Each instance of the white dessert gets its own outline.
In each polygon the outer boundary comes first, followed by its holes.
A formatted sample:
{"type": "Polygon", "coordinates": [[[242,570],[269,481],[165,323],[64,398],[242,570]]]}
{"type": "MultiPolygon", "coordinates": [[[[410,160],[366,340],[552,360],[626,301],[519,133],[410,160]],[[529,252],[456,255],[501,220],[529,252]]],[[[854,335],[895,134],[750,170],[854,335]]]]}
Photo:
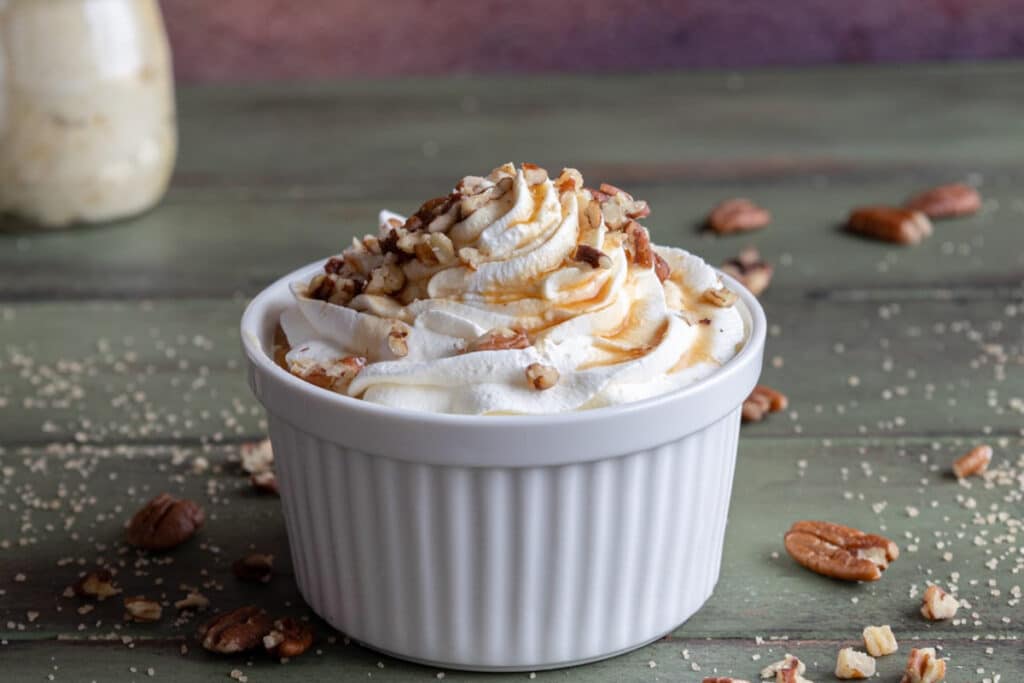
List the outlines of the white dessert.
{"type": "Polygon", "coordinates": [[[715,271],[699,258],[681,249],[651,246],[646,228],[635,222],[650,213],[645,203],[612,186],[586,190],[579,172],[568,168],[555,180],[536,166],[506,164],[485,177],[465,177],[451,195],[428,202],[410,219],[382,211],[380,236],[357,240],[341,255],[331,259],[311,282],[293,282],[294,304],[280,318],[289,349],[283,363],[293,373],[330,390],[390,406],[454,414],[551,414],[621,404],[669,392],[705,378],[735,355],[748,337],[743,319],[715,271]]]}

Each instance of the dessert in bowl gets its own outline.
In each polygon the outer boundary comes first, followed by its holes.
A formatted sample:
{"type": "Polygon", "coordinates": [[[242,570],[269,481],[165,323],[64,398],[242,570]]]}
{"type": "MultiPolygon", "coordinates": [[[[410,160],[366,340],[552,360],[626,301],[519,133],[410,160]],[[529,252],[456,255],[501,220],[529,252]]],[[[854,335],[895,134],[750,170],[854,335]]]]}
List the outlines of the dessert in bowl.
{"type": "Polygon", "coordinates": [[[757,382],[766,327],[760,305],[742,286],[681,249],[653,246],[642,224],[649,207],[616,187],[587,188],[572,168],[553,178],[537,166],[505,164],[484,177],[466,176],[449,195],[428,201],[408,219],[384,211],[378,235],[355,240],[342,254],[291,273],[256,296],[242,318],[242,333],[253,389],[267,409],[297,581],[308,603],[331,624],[371,647],[410,659],[453,668],[516,670],[558,667],[602,658],[640,646],[677,627],[704,603],[717,581],[743,400],[757,382]]]}

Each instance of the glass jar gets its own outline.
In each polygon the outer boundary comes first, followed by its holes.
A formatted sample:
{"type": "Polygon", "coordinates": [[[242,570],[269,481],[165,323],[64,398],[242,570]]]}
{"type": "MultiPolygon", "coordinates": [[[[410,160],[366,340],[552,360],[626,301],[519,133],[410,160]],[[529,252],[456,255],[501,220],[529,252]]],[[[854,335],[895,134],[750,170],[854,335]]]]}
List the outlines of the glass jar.
{"type": "Polygon", "coordinates": [[[55,228],[79,222],[107,221],[138,213],[157,203],[167,188],[176,155],[176,137],[173,80],[169,46],[157,0],[0,0],[0,213],[9,213],[40,227],[55,228]]]}

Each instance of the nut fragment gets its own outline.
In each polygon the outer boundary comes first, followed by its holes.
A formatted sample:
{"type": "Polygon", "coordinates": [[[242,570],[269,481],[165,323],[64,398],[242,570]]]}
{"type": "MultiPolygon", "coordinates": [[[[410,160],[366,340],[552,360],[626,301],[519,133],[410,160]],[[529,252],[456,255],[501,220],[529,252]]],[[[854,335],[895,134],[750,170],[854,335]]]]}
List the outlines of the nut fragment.
{"type": "Polygon", "coordinates": [[[785,410],[788,406],[788,398],[780,392],[767,386],[758,384],[743,403],[741,413],[743,422],[757,422],[763,420],[767,414],[785,410]]]}
{"type": "Polygon", "coordinates": [[[574,261],[585,263],[595,269],[610,269],[612,266],[612,260],[606,253],[590,245],[581,244],[576,247],[572,257],[574,261]]]}
{"type": "Polygon", "coordinates": [[[746,247],[737,256],[724,262],[721,269],[739,281],[757,297],[768,287],[773,275],[773,266],[762,259],[757,249],[753,247],[746,247]]]}
{"type": "Polygon", "coordinates": [[[268,438],[257,442],[242,444],[239,450],[239,453],[243,470],[248,473],[253,474],[271,470],[273,463],[273,457],[272,445],[268,438]]]}
{"type": "Polygon", "coordinates": [[[168,550],[188,540],[201,528],[205,520],[205,514],[202,508],[192,500],[178,499],[165,492],[152,499],[135,514],[128,525],[127,540],[133,546],[151,550],[168,550]]]}
{"type": "Polygon", "coordinates": [[[273,471],[267,471],[265,472],[255,473],[250,476],[250,482],[252,486],[257,492],[272,495],[279,495],[279,490],[276,475],[273,471]]]}
{"type": "Polygon", "coordinates": [[[371,271],[370,278],[364,290],[366,294],[377,294],[389,295],[400,291],[405,284],[405,275],[401,267],[394,263],[384,263],[371,271]]]}
{"type": "Polygon", "coordinates": [[[798,675],[804,673],[806,668],[802,661],[790,654],[786,653],[783,660],[778,661],[768,665],[759,672],[762,679],[769,679],[777,676],[780,672],[791,668],[798,675]]]}
{"type": "Polygon", "coordinates": [[[309,626],[290,617],[274,621],[273,629],[263,637],[262,641],[265,648],[272,655],[281,658],[292,658],[301,655],[311,647],[314,637],[313,631],[309,626]]]}
{"type": "Polygon", "coordinates": [[[991,460],[993,452],[991,447],[987,445],[979,445],[970,450],[970,451],[955,461],[952,468],[955,475],[961,479],[977,474],[985,472],[991,460]]]}
{"type": "Polygon", "coordinates": [[[866,533],[850,527],[822,521],[797,521],[784,536],[785,548],[794,560],[811,571],[833,578],[850,581],[874,581],[879,579],[889,563],[898,558],[899,552],[897,544],[884,537],[866,533]]]}
{"type": "Polygon", "coordinates": [[[848,647],[840,650],[837,657],[835,672],[836,677],[840,679],[864,679],[875,675],[876,663],[873,657],[848,647]]]}
{"type": "Polygon", "coordinates": [[[229,612],[216,615],[200,627],[199,632],[202,646],[209,651],[224,654],[230,654],[244,651],[259,646],[263,638],[272,629],[272,623],[265,611],[254,606],[244,606],[229,612]]]}
{"type": "Polygon", "coordinates": [[[538,363],[533,363],[527,366],[525,373],[527,381],[534,389],[541,390],[550,389],[556,385],[560,376],[559,371],[554,367],[538,363]]]}
{"type": "Polygon", "coordinates": [[[713,208],[708,217],[707,224],[713,231],[719,234],[729,234],[756,230],[767,226],[771,220],[771,215],[769,211],[744,198],[731,198],[723,201],[713,208]]]}
{"type": "Polygon", "coordinates": [[[209,599],[202,594],[194,590],[190,590],[184,599],[179,600],[174,603],[175,608],[179,610],[189,610],[204,611],[209,605],[209,599]]]}
{"type": "Polygon", "coordinates": [[[392,322],[390,330],[387,339],[387,345],[392,354],[400,358],[408,355],[408,343],[407,339],[410,333],[410,328],[406,324],[396,320],[392,322]]]}
{"type": "Polygon", "coordinates": [[[946,663],[944,659],[938,659],[934,648],[911,649],[901,683],[937,683],[945,679],[946,663]]]}
{"type": "Polygon", "coordinates": [[[126,617],[137,622],[155,622],[161,619],[162,613],[162,608],[160,604],[154,601],[145,599],[143,596],[135,596],[124,599],[124,603],[126,611],[126,617]]]}
{"type": "Polygon", "coordinates": [[[869,654],[874,657],[886,656],[895,652],[898,650],[898,645],[894,635],[889,625],[881,626],[869,626],[864,628],[863,633],[863,637],[866,649],[869,654]]]}
{"type": "Polygon", "coordinates": [[[89,573],[74,584],[72,588],[75,595],[82,597],[96,598],[101,601],[107,598],[121,593],[123,591],[114,583],[112,573],[105,569],[100,569],[89,573]]]}
{"type": "Polygon", "coordinates": [[[633,263],[643,268],[652,268],[655,264],[653,249],[651,245],[648,230],[633,220],[629,220],[626,224],[624,230],[626,234],[626,249],[633,263]]]}
{"type": "Polygon", "coordinates": [[[522,329],[502,328],[496,328],[485,333],[469,344],[468,350],[472,352],[517,349],[523,349],[530,346],[530,342],[526,332],[522,329]]]}
{"type": "Polygon", "coordinates": [[[535,164],[529,163],[522,163],[522,167],[524,178],[529,186],[531,186],[546,182],[548,178],[548,174],[547,170],[535,164]]]}
{"type": "Polygon", "coordinates": [[[243,581],[268,583],[273,575],[273,561],[275,557],[271,554],[253,553],[235,561],[232,566],[232,570],[235,577],[243,581]]]}
{"type": "Polygon", "coordinates": [[[950,619],[954,617],[960,605],[958,600],[944,591],[936,585],[929,585],[923,596],[921,611],[922,616],[929,620],[941,620],[950,619]]]}
{"type": "Polygon", "coordinates": [[[723,286],[719,288],[709,288],[703,292],[701,298],[703,302],[720,308],[727,308],[733,306],[738,298],[737,294],[723,286]]]}
{"type": "Polygon", "coordinates": [[[927,216],[923,212],[893,207],[874,206],[855,209],[850,213],[847,224],[847,229],[852,232],[876,239],[901,244],[917,244],[924,238],[932,234],[933,228],[927,216]]]}
{"type": "Polygon", "coordinates": [[[921,211],[931,218],[944,218],[962,216],[972,214],[979,210],[981,206],[981,196],[977,189],[964,183],[951,183],[934,187],[924,191],[910,198],[905,204],[906,208],[921,211]]]}
{"type": "Polygon", "coordinates": [[[671,274],[671,267],[667,261],[656,252],[653,252],[654,260],[654,266],[656,275],[661,282],[664,282],[670,278],[671,274]]]}
{"type": "Polygon", "coordinates": [[[317,386],[341,393],[345,392],[352,381],[362,370],[366,363],[366,359],[358,356],[346,356],[335,359],[325,364],[321,362],[307,359],[300,356],[288,360],[288,370],[297,377],[317,386]]]}
{"type": "Polygon", "coordinates": [[[740,679],[729,677],[707,677],[702,679],[702,683],[748,683],[750,682],[744,679],[740,679]]]}

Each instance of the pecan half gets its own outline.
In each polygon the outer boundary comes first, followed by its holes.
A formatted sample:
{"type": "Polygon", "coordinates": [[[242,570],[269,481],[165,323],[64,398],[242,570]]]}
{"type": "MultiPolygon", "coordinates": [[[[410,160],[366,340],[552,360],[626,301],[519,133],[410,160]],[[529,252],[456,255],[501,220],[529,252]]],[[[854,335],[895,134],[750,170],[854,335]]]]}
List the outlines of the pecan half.
{"type": "Polygon", "coordinates": [[[554,387],[557,383],[560,377],[559,371],[554,367],[538,363],[533,363],[526,367],[525,373],[527,381],[535,390],[545,390],[554,387]]]}
{"type": "Polygon", "coordinates": [[[944,620],[953,618],[958,610],[960,605],[959,601],[936,585],[929,585],[923,596],[922,605],[920,612],[925,619],[932,620],[944,620]]]}
{"type": "Polygon", "coordinates": [[[865,627],[862,634],[866,649],[869,654],[874,657],[886,656],[895,652],[898,650],[898,644],[890,626],[884,625],[882,626],[871,626],[865,627]]]}
{"type": "Polygon", "coordinates": [[[713,208],[707,219],[708,228],[719,234],[729,234],[760,229],[768,225],[771,221],[771,215],[769,211],[744,198],[731,198],[723,201],[713,208]]]}
{"type": "Polygon", "coordinates": [[[788,398],[780,392],[766,385],[755,385],[752,392],[742,404],[741,414],[743,422],[760,422],[767,414],[785,410],[788,406],[788,398]]]}
{"type": "Polygon", "coordinates": [[[279,490],[276,475],[273,471],[267,471],[265,472],[255,473],[250,476],[250,483],[255,490],[260,493],[274,495],[279,495],[279,490]]]}
{"type": "Polygon", "coordinates": [[[922,212],[931,218],[944,218],[961,216],[973,214],[981,208],[981,196],[977,189],[964,183],[951,183],[934,187],[924,191],[910,198],[905,204],[906,208],[922,212]]]}
{"type": "Polygon", "coordinates": [[[883,570],[899,556],[898,545],[881,535],[868,534],[851,527],[822,521],[797,521],[784,536],[785,548],[792,558],[807,569],[826,576],[847,581],[874,581],[880,578],[883,570]]]}
{"type": "Polygon", "coordinates": [[[471,343],[468,348],[469,352],[520,349],[529,348],[530,342],[527,334],[523,329],[498,328],[486,332],[471,343]]]}
{"type": "Polygon", "coordinates": [[[865,679],[875,675],[876,661],[869,655],[848,647],[840,650],[837,657],[835,672],[836,677],[840,679],[865,679]]]}
{"type": "Polygon", "coordinates": [[[229,612],[216,615],[200,627],[198,632],[203,647],[209,651],[222,654],[231,654],[251,649],[260,645],[264,636],[270,631],[273,625],[270,618],[265,611],[254,606],[244,606],[229,612]]]}
{"type": "Polygon", "coordinates": [[[126,618],[138,622],[154,622],[159,621],[162,615],[162,606],[157,602],[145,599],[143,596],[135,596],[124,599],[124,603],[126,611],[126,618]]]}
{"type": "Polygon", "coordinates": [[[900,683],[937,683],[945,679],[946,663],[944,659],[938,659],[934,648],[911,649],[905,670],[900,683]]]}
{"type": "Polygon", "coordinates": [[[112,573],[104,568],[89,573],[77,581],[72,588],[75,595],[82,597],[95,598],[101,601],[118,594],[123,591],[114,583],[112,573]]]}
{"type": "Polygon", "coordinates": [[[273,554],[252,553],[235,561],[232,565],[232,571],[236,578],[243,581],[268,583],[273,575],[273,562],[274,558],[273,554]]]}
{"type": "Polygon", "coordinates": [[[980,445],[975,447],[955,461],[952,467],[954,473],[956,477],[962,479],[967,477],[985,472],[991,460],[993,452],[991,447],[987,445],[980,445]]]}
{"type": "Polygon", "coordinates": [[[727,308],[733,306],[739,297],[736,293],[723,286],[719,288],[710,288],[704,291],[701,296],[701,300],[705,303],[721,308],[727,308]]]}
{"type": "Polygon", "coordinates": [[[612,266],[612,260],[606,253],[590,245],[580,244],[576,248],[571,259],[575,261],[584,263],[596,269],[610,269],[612,266]]]}
{"type": "Polygon", "coordinates": [[[205,520],[205,512],[198,503],[185,499],[178,499],[165,492],[152,499],[133,516],[127,528],[127,540],[130,545],[151,550],[168,550],[190,539],[202,526],[205,520]]]}
{"type": "Polygon", "coordinates": [[[311,647],[314,639],[313,631],[309,626],[290,617],[286,617],[275,621],[272,629],[262,639],[263,644],[268,653],[280,658],[292,658],[301,655],[311,647]]]}
{"type": "Polygon", "coordinates": [[[757,297],[768,287],[773,275],[773,266],[762,259],[757,249],[752,247],[747,247],[741,251],[739,255],[724,262],[720,269],[739,281],[757,297]]]}
{"type": "Polygon", "coordinates": [[[918,243],[932,234],[933,228],[927,216],[923,212],[893,207],[873,206],[856,209],[850,213],[847,224],[847,229],[852,232],[876,239],[905,245],[918,243]]]}

